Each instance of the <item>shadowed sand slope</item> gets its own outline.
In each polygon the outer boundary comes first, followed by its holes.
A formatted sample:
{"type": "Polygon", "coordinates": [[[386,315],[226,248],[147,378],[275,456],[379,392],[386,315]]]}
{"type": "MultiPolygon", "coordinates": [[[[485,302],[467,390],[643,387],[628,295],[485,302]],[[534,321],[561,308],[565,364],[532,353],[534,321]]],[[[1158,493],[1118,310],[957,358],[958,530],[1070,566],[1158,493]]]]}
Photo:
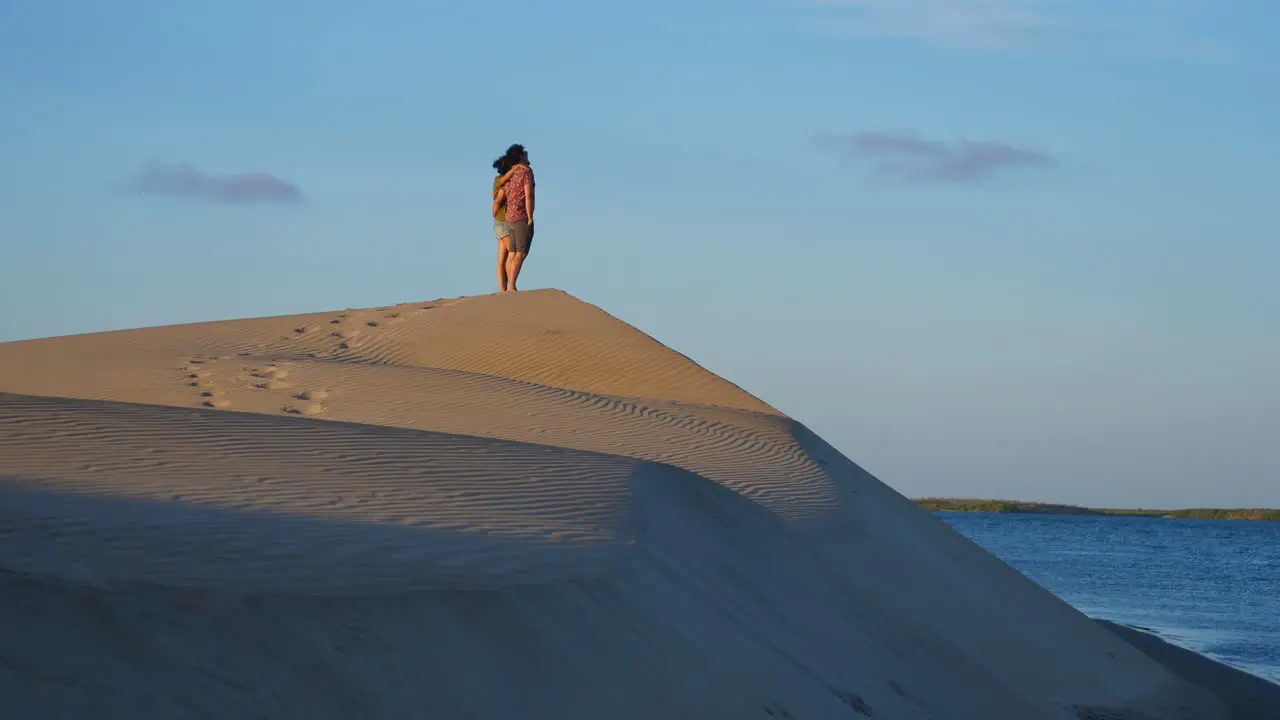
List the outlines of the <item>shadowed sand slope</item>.
{"type": "Polygon", "coordinates": [[[1220,701],[1076,612],[875,479],[792,419],[602,311],[555,290],[306,315],[193,324],[0,344],[0,694],[24,717],[113,717],[746,718],[1226,718],[1220,701]]]}
{"type": "Polygon", "coordinates": [[[1280,685],[1174,645],[1149,632],[1105,621],[1099,621],[1102,625],[1169,667],[1174,673],[1194,683],[1213,688],[1229,706],[1231,720],[1280,720],[1280,685]]]}

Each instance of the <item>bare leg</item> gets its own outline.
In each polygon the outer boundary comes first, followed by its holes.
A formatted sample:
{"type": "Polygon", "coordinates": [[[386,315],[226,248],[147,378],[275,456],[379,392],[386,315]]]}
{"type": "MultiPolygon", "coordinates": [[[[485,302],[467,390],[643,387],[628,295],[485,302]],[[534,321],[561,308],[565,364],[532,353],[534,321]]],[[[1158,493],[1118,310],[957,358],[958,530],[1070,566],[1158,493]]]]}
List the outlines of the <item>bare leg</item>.
{"type": "Polygon", "coordinates": [[[527,253],[521,252],[510,252],[507,257],[507,264],[506,268],[507,276],[507,284],[506,289],[509,293],[517,291],[516,282],[527,253]]]}
{"type": "Polygon", "coordinates": [[[497,269],[497,275],[499,286],[499,292],[505,292],[508,284],[508,276],[510,237],[505,236],[499,240],[498,248],[497,269]]]}

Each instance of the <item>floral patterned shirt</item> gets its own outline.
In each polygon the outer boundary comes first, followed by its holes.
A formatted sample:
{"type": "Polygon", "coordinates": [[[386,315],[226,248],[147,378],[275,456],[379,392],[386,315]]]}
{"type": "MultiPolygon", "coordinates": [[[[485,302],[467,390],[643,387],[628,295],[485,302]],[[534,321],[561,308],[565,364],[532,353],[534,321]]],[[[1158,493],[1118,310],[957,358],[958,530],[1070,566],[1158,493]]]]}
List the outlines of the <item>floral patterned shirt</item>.
{"type": "Polygon", "coordinates": [[[531,191],[534,184],[534,177],[531,169],[527,166],[522,165],[517,167],[508,180],[504,188],[506,195],[506,222],[528,222],[525,205],[525,184],[529,184],[531,191]]]}

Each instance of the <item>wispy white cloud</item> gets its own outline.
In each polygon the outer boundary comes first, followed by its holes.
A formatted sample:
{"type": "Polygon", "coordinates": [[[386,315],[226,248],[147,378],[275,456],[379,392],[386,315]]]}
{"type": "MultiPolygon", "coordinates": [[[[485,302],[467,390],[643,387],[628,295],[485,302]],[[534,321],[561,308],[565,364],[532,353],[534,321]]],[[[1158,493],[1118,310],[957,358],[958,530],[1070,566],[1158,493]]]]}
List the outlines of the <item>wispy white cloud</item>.
{"type": "Polygon", "coordinates": [[[140,168],[118,186],[119,190],[145,195],[164,195],[224,204],[300,204],[303,196],[297,186],[266,172],[249,172],[224,175],[209,174],[187,163],[150,162],[140,168]]]}
{"type": "Polygon", "coordinates": [[[868,165],[876,178],[917,183],[976,184],[1010,171],[1021,170],[1046,170],[1058,167],[1059,161],[1047,152],[998,141],[961,140],[950,142],[901,133],[878,131],[862,131],[849,134],[819,134],[814,140],[823,148],[832,150],[846,160],[868,165]]]}
{"type": "Polygon", "coordinates": [[[857,36],[893,37],[982,51],[1040,50],[1071,47],[1114,50],[1118,49],[1145,54],[1180,55],[1201,60],[1221,60],[1229,54],[1227,47],[1197,34],[1195,20],[1213,7],[1205,0],[1107,0],[1098,3],[1087,0],[799,0],[818,15],[815,19],[822,30],[857,36]]]}

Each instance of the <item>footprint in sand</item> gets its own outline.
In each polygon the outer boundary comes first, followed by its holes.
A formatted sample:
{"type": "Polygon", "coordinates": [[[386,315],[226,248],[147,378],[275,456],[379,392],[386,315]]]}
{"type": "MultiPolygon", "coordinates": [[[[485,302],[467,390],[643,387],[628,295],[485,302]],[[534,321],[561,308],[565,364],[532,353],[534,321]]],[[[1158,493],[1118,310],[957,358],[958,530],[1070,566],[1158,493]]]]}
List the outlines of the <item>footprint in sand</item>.
{"type": "MultiPolygon", "coordinates": [[[[187,387],[208,391],[212,391],[214,384],[214,375],[213,368],[207,363],[211,361],[200,358],[191,359],[184,369],[187,371],[186,381],[187,387]]],[[[201,396],[213,397],[206,392],[201,396]]]]}
{"type": "Polygon", "coordinates": [[[220,409],[228,407],[232,404],[229,399],[218,397],[212,397],[206,400],[201,404],[207,407],[220,409]]]}
{"type": "Polygon", "coordinates": [[[296,397],[296,399],[307,401],[320,401],[328,398],[328,392],[324,390],[309,390],[299,393],[296,397]]]}
{"type": "Polygon", "coordinates": [[[316,415],[322,413],[324,408],[321,404],[312,402],[313,403],[304,403],[288,406],[284,409],[287,413],[303,415],[316,415]]]}
{"type": "Polygon", "coordinates": [[[252,370],[252,376],[263,379],[283,379],[288,376],[288,371],[281,367],[274,365],[269,365],[264,368],[252,370]]]}
{"type": "Polygon", "coordinates": [[[399,314],[405,317],[411,317],[419,315],[428,310],[434,309],[437,306],[433,304],[406,304],[403,308],[403,312],[399,314]]]}
{"type": "Polygon", "coordinates": [[[358,329],[350,329],[346,330],[338,330],[331,333],[331,336],[344,339],[349,338],[353,338],[359,336],[362,332],[358,329]]]}
{"type": "Polygon", "coordinates": [[[264,381],[266,382],[257,383],[253,386],[259,389],[272,390],[286,389],[292,386],[287,382],[275,379],[264,381]]]}

